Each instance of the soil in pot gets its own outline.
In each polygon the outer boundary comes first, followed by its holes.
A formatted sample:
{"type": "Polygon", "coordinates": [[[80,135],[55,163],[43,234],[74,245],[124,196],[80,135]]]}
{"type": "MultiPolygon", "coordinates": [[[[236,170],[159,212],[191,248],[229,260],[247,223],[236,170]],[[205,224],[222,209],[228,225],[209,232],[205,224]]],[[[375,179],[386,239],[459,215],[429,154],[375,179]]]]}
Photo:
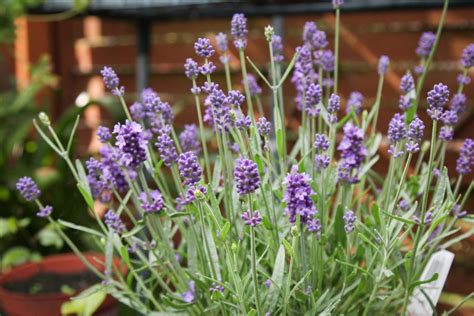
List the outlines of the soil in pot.
{"type": "Polygon", "coordinates": [[[85,270],[80,272],[67,274],[48,272],[40,272],[30,277],[23,280],[18,280],[4,284],[4,288],[13,292],[29,294],[56,293],[63,293],[68,294],[83,290],[95,284],[100,283],[100,278],[90,271],[85,270]]]}

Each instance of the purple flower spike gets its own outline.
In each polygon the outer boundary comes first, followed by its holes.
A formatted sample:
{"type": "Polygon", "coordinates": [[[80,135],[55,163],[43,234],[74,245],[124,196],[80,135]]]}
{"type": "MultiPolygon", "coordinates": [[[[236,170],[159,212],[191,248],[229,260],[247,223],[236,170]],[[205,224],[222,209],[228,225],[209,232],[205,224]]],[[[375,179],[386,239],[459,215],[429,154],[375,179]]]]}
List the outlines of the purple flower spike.
{"type": "Polygon", "coordinates": [[[315,219],[312,219],[308,222],[307,227],[308,231],[316,234],[319,235],[322,227],[319,219],[313,218],[315,219]]]}
{"type": "Polygon", "coordinates": [[[192,151],[196,154],[198,154],[201,150],[201,145],[198,139],[198,130],[196,125],[194,124],[188,124],[184,126],[184,130],[181,133],[179,137],[181,147],[184,152],[188,151],[192,151]]]}
{"type": "Polygon", "coordinates": [[[229,104],[239,107],[245,101],[245,97],[240,91],[236,90],[232,90],[228,91],[228,96],[227,100],[229,104]]]}
{"type": "Polygon", "coordinates": [[[211,293],[211,294],[215,292],[218,292],[223,293],[225,289],[222,285],[217,285],[217,284],[213,282],[209,290],[211,293]]]}
{"type": "Polygon", "coordinates": [[[209,61],[207,63],[199,67],[199,70],[202,75],[206,76],[212,74],[217,68],[214,64],[213,62],[209,61]]]}
{"type": "Polygon", "coordinates": [[[264,284],[267,289],[270,288],[271,284],[271,280],[269,279],[267,279],[264,284]]]}
{"type": "Polygon", "coordinates": [[[191,58],[187,58],[185,64],[184,63],[185,74],[187,78],[191,79],[195,79],[198,77],[200,70],[199,72],[199,68],[198,63],[191,58]]]}
{"type": "Polygon", "coordinates": [[[382,55],[379,60],[378,67],[378,74],[381,76],[383,76],[386,72],[388,68],[390,61],[388,56],[382,55]]]}
{"type": "Polygon", "coordinates": [[[178,159],[178,163],[179,169],[180,174],[183,179],[183,183],[190,186],[194,185],[200,181],[202,175],[202,171],[201,167],[198,162],[195,154],[191,151],[180,154],[178,159]]]}
{"type": "Polygon", "coordinates": [[[289,174],[285,178],[283,184],[287,186],[287,188],[283,200],[287,205],[285,209],[285,212],[289,219],[290,223],[294,224],[296,222],[296,218],[299,213],[301,222],[305,224],[312,220],[317,213],[314,203],[311,197],[314,193],[310,185],[310,177],[305,173],[299,173],[296,165],[294,166],[289,174]]]}
{"type": "Polygon", "coordinates": [[[364,133],[362,129],[359,129],[350,122],[345,124],[344,129],[344,136],[337,149],[340,151],[342,160],[339,164],[338,169],[338,181],[344,181],[350,183],[356,183],[358,180],[356,173],[362,162],[367,155],[367,151],[363,143],[364,137],[364,133]]]}
{"type": "Polygon", "coordinates": [[[457,77],[457,82],[461,85],[469,85],[471,81],[471,78],[467,75],[459,74],[457,77]]]}
{"type": "Polygon", "coordinates": [[[311,44],[315,35],[315,34],[317,31],[317,27],[315,22],[309,21],[307,23],[306,21],[303,30],[303,40],[307,46],[311,47],[311,44]]]}
{"type": "Polygon", "coordinates": [[[321,154],[319,155],[315,155],[314,159],[316,171],[319,173],[321,172],[328,167],[330,163],[330,159],[328,155],[326,154],[321,154]]]}
{"type": "Polygon", "coordinates": [[[212,46],[210,40],[207,38],[198,38],[194,45],[195,53],[199,56],[203,58],[209,58],[213,56],[215,52],[215,51],[212,46]]]}
{"type": "Polygon", "coordinates": [[[143,120],[145,117],[145,110],[142,104],[138,102],[134,102],[130,107],[130,112],[132,116],[133,120],[138,121],[143,120]]]}
{"type": "Polygon", "coordinates": [[[395,159],[403,154],[403,151],[398,151],[396,148],[396,144],[406,138],[407,133],[404,120],[404,114],[396,113],[389,123],[388,137],[392,144],[390,147],[389,152],[395,159]]]}
{"type": "Polygon", "coordinates": [[[412,99],[411,99],[406,96],[401,95],[399,101],[399,108],[405,112],[406,111],[412,106],[412,99]]]}
{"type": "Polygon", "coordinates": [[[182,293],[182,298],[184,302],[189,303],[193,302],[195,299],[196,292],[195,287],[195,282],[193,281],[189,281],[188,286],[188,291],[182,293]]]}
{"type": "Polygon", "coordinates": [[[107,143],[112,137],[109,127],[99,126],[97,133],[98,138],[101,143],[107,143]]]}
{"type": "Polygon", "coordinates": [[[247,19],[244,14],[240,13],[237,13],[233,15],[231,22],[231,33],[234,38],[234,46],[238,49],[244,49],[246,46],[246,37],[248,32],[247,25],[247,19]]]}
{"type": "Polygon", "coordinates": [[[254,75],[250,74],[248,74],[247,79],[251,96],[256,96],[262,94],[262,89],[258,84],[256,79],[254,75]]]}
{"type": "Polygon", "coordinates": [[[110,67],[105,66],[100,72],[103,78],[104,83],[107,89],[113,94],[117,96],[120,96],[124,94],[124,87],[119,87],[119,79],[117,75],[114,70],[110,67]]]}
{"type": "Polygon", "coordinates": [[[157,141],[155,145],[158,150],[160,154],[160,156],[166,166],[170,167],[175,164],[177,159],[178,159],[178,154],[175,146],[173,141],[170,136],[166,133],[163,133],[157,137],[157,141]]]}
{"type": "Polygon", "coordinates": [[[408,131],[408,141],[405,147],[408,153],[414,153],[418,152],[420,148],[419,145],[423,137],[423,133],[425,128],[423,121],[417,117],[415,117],[415,119],[410,123],[408,131]]]}
{"type": "Polygon", "coordinates": [[[163,207],[163,199],[161,194],[159,190],[151,190],[147,196],[147,192],[144,192],[140,193],[139,198],[141,203],[141,207],[143,208],[146,213],[156,213],[160,211],[163,207]]]}
{"type": "Polygon", "coordinates": [[[468,174],[472,171],[472,167],[474,166],[474,143],[473,139],[467,138],[464,143],[462,148],[461,148],[459,157],[457,160],[457,164],[456,169],[459,175],[464,175],[468,174]]]}
{"type": "Polygon", "coordinates": [[[474,43],[470,43],[463,51],[463,53],[461,59],[461,64],[464,68],[468,69],[474,66],[474,43]]]}
{"type": "Polygon", "coordinates": [[[436,37],[435,33],[429,32],[424,32],[421,36],[418,43],[418,46],[416,50],[417,55],[421,57],[427,57],[430,53],[433,47],[436,37]]]}
{"type": "Polygon", "coordinates": [[[259,188],[260,184],[260,177],[258,171],[257,164],[251,160],[250,160],[241,157],[236,160],[234,171],[234,176],[236,179],[236,183],[237,191],[239,195],[243,195],[254,192],[259,188]]]}
{"type": "Polygon", "coordinates": [[[36,216],[41,218],[45,218],[50,216],[53,210],[52,206],[47,205],[43,207],[36,213],[36,216]]]}
{"type": "Polygon", "coordinates": [[[344,3],[344,0],[332,0],[333,7],[336,9],[336,8],[340,8],[344,3]]]}
{"type": "Polygon", "coordinates": [[[439,121],[442,117],[443,111],[443,106],[448,102],[449,96],[449,91],[447,86],[441,83],[434,85],[433,89],[428,92],[427,96],[427,100],[429,108],[427,112],[433,120],[439,121]]]}
{"type": "Polygon", "coordinates": [[[257,123],[256,122],[258,132],[262,137],[264,136],[268,136],[270,133],[271,127],[271,123],[264,117],[260,117],[257,123]]]}
{"type": "Polygon", "coordinates": [[[464,93],[458,93],[454,95],[451,101],[450,106],[451,110],[455,111],[458,115],[463,114],[466,110],[466,103],[467,99],[464,93]]]}
{"type": "Polygon", "coordinates": [[[317,84],[311,83],[306,90],[306,97],[305,99],[306,103],[305,110],[310,117],[315,117],[319,115],[320,109],[316,107],[321,101],[322,91],[321,87],[317,84]]]}
{"type": "Polygon", "coordinates": [[[126,228],[120,217],[111,210],[110,210],[104,215],[106,225],[112,230],[116,233],[119,234],[123,233],[126,229],[126,228]]]}
{"type": "Polygon", "coordinates": [[[330,115],[329,119],[331,123],[336,123],[337,121],[337,113],[340,109],[340,97],[337,95],[333,93],[330,97],[328,103],[327,111],[331,114],[330,115]]]}
{"type": "Polygon", "coordinates": [[[147,159],[147,149],[148,141],[144,133],[141,125],[135,122],[131,122],[127,120],[122,126],[119,122],[115,125],[113,133],[116,134],[116,144],[120,151],[122,155],[122,160],[125,166],[136,168],[147,159]]]}
{"type": "Polygon", "coordinates": [[[37,185],[32,179],[33,178],[27,177],[26,176],[21,178],[17,181],[16,186],[17,189],[25,200],[29,201],[33,201],[39,197],[41,193],[37,185]]]}
{"type": "Polygon", "coordinates": [[[225,53],[228,49],[228,41],[227,36],[225,33],[219,32],[215,37],[216,41],[216,45],[220,53],[225,53]]]}
{"type": "Polygon", "coordinates": [[[242,214],[241,217],[244,221],[246,225],[253,227],[255,227],[262,222],[262,218],[257,210],[252,213],[250,210],[248,210],[242,214]]]}
{"type": "Polygon", "coordinates": [[[277,35],[273,35],[272,38],[272,45],[274,61],[277,63],[279,63],[283,61],[284,60],[283,49],[283,44],[281,36],[277,35]]]}
{"type": "Polygon", "coordinates": [[[346,113],[348,114],[353,109],[354,109],[355,114],[359,115],[362,109],[362,105],[364,100],[364,96],[360,92],[356,91],[353,91],[349,96],[347,103],[346,113]]]}
{"type": "Polygon", "coordinates": [[[456,204],[452,207],[451,212],[458,218],[462,218],[466,216],[467,215],[467,211],[463,210],[462,212],[461,209],[461,205],[457,204],[456,204]]]}
{"type": "Polygon", "coordinates": [[[324,134],[316,134],[315,137],[314,147],[316,151],[326,151],[329,147],[329,142],[327,138],[324,134]]]}
{"type": "Polygon", "coordinates": [[[400,84],[400,89],[403,94],[407,94],[413,90],[414,90],[415,87],[414,80],[411,74],[410,73],[406,73],[401,79],[400,84]]]}
{"type": "Polygon", "coordinates": [[[347,211],[343,217],[344,223],[345,221],[345,225],[344,227],[347,234],[348,232],[348,234],[354,231],[355,227],[355,223],[357,219],[353,211],[347,211]]]}

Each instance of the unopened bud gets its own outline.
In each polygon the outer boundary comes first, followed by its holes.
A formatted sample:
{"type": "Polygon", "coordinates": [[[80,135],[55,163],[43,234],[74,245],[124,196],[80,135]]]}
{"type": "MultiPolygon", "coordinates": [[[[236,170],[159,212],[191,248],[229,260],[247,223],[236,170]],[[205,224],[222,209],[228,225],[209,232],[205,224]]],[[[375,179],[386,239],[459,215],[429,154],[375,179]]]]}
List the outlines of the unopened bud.
{"type": "Polygon", "coordinates": [[[38,116],[40,120],[43,124],[47,126],[51,125],[51,123],[48,116],[45,112],[40,112],[38,116]]]}
{"type": "Polygon", "coordinates": [[[274,34],[275,34],[274,32],[274,28],[271,26],[269,25],[265,27],[264,34],[266,38],[267,41],[270,42],[271,42],[274,34]]]}
{"type": "Polygon", "coordinates": [[[194,195],[196,199],[197,200],[201,201],[205,200],[205,196],[203,192],[201,190],[197,189],[194,191],[194,195]]]}

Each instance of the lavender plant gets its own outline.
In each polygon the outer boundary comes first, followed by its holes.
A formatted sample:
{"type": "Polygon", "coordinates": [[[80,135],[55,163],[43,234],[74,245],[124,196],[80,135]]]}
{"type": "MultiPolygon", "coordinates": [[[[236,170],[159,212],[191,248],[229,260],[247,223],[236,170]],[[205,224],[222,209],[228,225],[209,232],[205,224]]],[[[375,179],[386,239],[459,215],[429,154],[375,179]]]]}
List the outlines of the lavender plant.
{"type": "MultiPolygon", "coordinates": [[[[376,129],[384,78],[389,66],[389,58],[382,55],[377,71],[380,79],[375,104],[368,108],[361,93],[353,92],[345,104],[346,115],[339,114],[344,100],[338,93],[338,27],[336,23],[335,52],[329,51],[327,35],[312,22],[305,23],[302,42],[288,64],[284,63],[282,40],[269,25],[265,30],[270,58],[268,78],[245,54],[248,30],[244,14],[234,14],[231,25],[231,36],[240,56],[244,93],[235,90],[229,70],[227,34],[218,33],[217,49],[226,74],[226,88],[213,81],[212,74],[216,67],[209,59],[216,52],[207,38],[200,38],[195,42],[196,61],[190,58],[184,64],[197,111],[198,125],[186,125],[179,137],[174,128],[172,108],[151,89],[142,92],[141,98],[128,109],[124,99],[125,90],[114,71],[106,66],[102,72],[105,85],[121,102],[128,119],[112,128],[100,127],[97,135],[103,144],[98,157],[89,158],[84,169],[81,160],[71,161],[68,145],[61,144],[46,114],[40,114],[40,124],[34,121],[35,127],[44,139],[69,165],[80,192],[97,219],[98,229],[84,227],[55,218],[53,208],[41,205],[39,189],[29,177],[20,179],[17,186],[24,198],[38,203],[38,216],[47,218],[76,253],[85,259],[63,231],[63,227],[89,233],[106,254],[105,272],[88,266],[105,281],[102,286],[117,299],[143,314],[161,313],[274,315],[315,314],[385,315],[405,313],[414,288],[434,280],[421,280],[420,275],[432,254],[470,236],[472,231],[458,236],[458,221],[470,219],[463,207],[474,183],[463,193],[460,189],[462,179],[474,166],[474,141],[466,139],[458,159],[456,170],[448,171],[445,165],[446,145],[452,137],[452,127],[465,110],[466,99],[462,92],[467,81],[467,70],[474,65],[473,43],[466,48],[461,58],[462,78],[448,108],[451,93],[444,83],[436,84],[426,97],[431,125],[431,141],[424,141],[425,124],[415,113],[421,103],[419,95],[440,35],[423,34],[416,52],[421,57],[422,73],[414,78],[409,71],[401,80],[400,112],[395,114],[388,127],[390,163],[385,177],[374,172],[385,138],[376,129]],[[283,99],[282,86],[291,72],[297,95],[294,104],[301,114],[301,124],[295,141],[287,139],[285,108],[290,102],[283,99]],[[263,104],[259,97],[263,90],[246,67],[247,61],[272,94],[272,106],[263,104]],[[111,264],[113,255],[120,256],[129,273],[126,277],[111,264]],[[110,209],[102,220],[94,210],[94,199],[106,204],[110,209]],[[215,149],[205,133],[210,129],[215,149]]],[[[333,1],[338,21],[343,1],[333,1]]]]}

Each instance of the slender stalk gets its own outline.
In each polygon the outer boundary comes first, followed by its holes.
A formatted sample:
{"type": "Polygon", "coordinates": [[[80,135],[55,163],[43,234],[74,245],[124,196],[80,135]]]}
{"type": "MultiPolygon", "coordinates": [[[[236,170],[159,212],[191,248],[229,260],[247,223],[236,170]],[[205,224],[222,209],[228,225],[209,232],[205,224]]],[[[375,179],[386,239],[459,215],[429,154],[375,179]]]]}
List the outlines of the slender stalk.
{"type": "Polygon", "coordinates": [[[335,32],[335,37],[334,41],[335,45],[334,55],[335,59],[334,74],[334,94],[338,94],[338,78],[339,58],[339,36],[340,14],[340,10],[339,5],[336,9],[336,13],[335,32]]]}
{"type": "MultiPolygon", "coordinates": [[[[200,134],[201,142],[203,150],[205,163],[205,167],[208,181],[212,180],[211,174],[211,170],[207,146],[204,133],[204,128],[202,115],[199,97],[197,94],[194,94],[195,102],[198,118],[200,134]]],[[[196,89],[197,87],[196,81],[194,78],[192,81],[193,88],[196,89]]]]}
{"type": "Polygon", "coordinates": [[[252,274],[254,286],[255,301],[257,313],[257,315],[262,315],[261,312],[259,292],[259,288],[257,275],[256,260],[256,255],[255,234],[255,229],[254,227],[250,227],[251,239],[251,246],[252,268],[252,274]]]}
{"type": "Polygon", "coordinates": [[[240,49],[239,52],[241,67],[241,68],[243,79],[245,96],[247,101],[248,108],[248,112],[250,116],[252,123],[255,124],[255,120],[253,107],[252,98],[250,92],[249,85],[247,77],[247,71],[245,58],[244,53],[244,49],[240,49]]]}

